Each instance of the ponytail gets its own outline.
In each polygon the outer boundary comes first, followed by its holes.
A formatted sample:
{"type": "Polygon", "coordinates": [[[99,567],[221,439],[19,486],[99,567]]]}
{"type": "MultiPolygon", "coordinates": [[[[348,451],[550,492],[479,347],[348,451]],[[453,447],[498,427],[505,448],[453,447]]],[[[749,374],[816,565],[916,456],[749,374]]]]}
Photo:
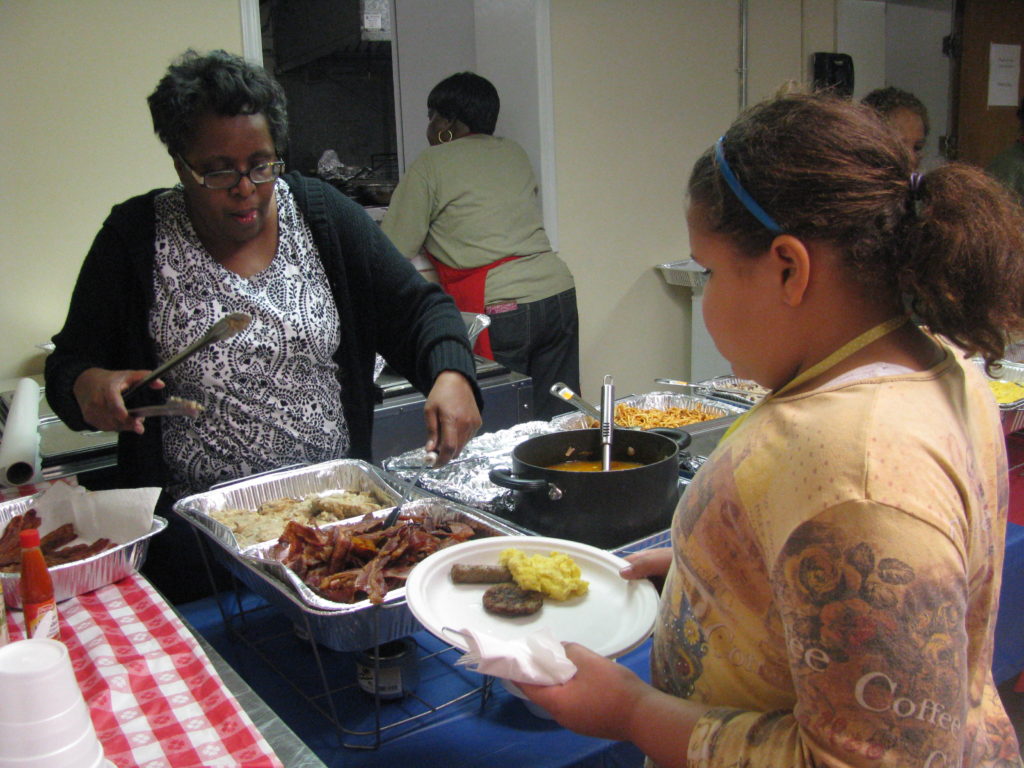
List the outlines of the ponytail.
{"type": "Polygon", "coordinates": [[[922,181],[915,213],[907,219],[903,228],[902,249],[906,256],[896,278],[901,292],[909,299],[911,310],[930,330],[946,337],[972,355],[980,355],[990,365],[1001,358],[1013,336],[1024,332],[1024,209],[1015,203],[1009,192],[978,168],[953,162],[928,173],[922,181]]]}
{"type": "Polygon", "coordinates": [[[727,165],[735,183],[780,230],[799,238],[829,242],[842,253],[845,272],[870,295],[911,312],[933,332],[943,335],[972,355],[981,355],[989,365],[1002,357],[1008,341],[1024,332],[1024,211],[1004,188],[977,168],[953,163],[921,176],[911,173],[911,157],[905,146],[871,108],[825,95],[790,94],[755,105],[740,116],[722,138],[720,144],[704,153],[694,166],[687,191],[709,230],[731,238],[751,258],[765,252],[775,236],[724,180],[720,166],[727,165]]]}

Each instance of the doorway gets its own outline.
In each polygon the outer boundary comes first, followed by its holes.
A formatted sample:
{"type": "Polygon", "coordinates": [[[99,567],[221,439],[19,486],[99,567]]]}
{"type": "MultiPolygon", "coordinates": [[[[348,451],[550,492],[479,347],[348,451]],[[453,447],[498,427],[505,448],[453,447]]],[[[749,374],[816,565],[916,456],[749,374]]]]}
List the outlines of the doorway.
{"type": "Polygon", "coordinates": [[[386,0],[259,0],[263,63],[286,91],[289,120],[289,144],[284,157],[290,169],[329,180],[338,175],[347,176],[359,169],[369,169],[375,178],[396,181],[398,173],[390,1],[386,0]],[[325,174],[323,168],[344,166],[347,170],[325,174]]]}
{"type": "Polygon", "coordinates": [[[1024,0],[957,0],[954,21],[953,47],[958,59],[954,68],[954,85],[952,91],[952,109],[955,119],[950,159],[955,159],[985,167],[996,154],[1016,140],[1020,131],[1016,111],[1022,99],[1022,85],[1020,75],[1021,52],[1024,47],[1024,0]],[[1015,100],[1010,105],[990,105],[989,100],[990,59],[993,44],[1016,46],[1018,87],[1015,100]]]}

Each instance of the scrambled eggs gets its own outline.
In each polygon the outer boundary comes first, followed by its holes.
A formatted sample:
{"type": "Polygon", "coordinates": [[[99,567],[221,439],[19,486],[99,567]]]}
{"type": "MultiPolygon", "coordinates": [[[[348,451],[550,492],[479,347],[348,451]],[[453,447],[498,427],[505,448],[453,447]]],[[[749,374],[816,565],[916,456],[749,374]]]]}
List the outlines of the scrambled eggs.
{"type": "Polygon", "coordinates": [[[1016,402],[1024,398],[1024,385],[1014,382],[995,380],[990,380],[989,385],[998,403],[1003,404],[1007,404],[1016,402]]]}
{"type": "Polygon", "coordinates": [[[528,556],[523,552],[513,547],[500,552],[499,563],[508,567],[512,574],[515,582],[523,589],[540,591],[556,600],[565,600],[569,598],[586,594],[588,590],[588,582],[580,578],[581,572],[579,567],[569,556],[562,553],[553,552],[546,556],[539,554],[528,556]]]}

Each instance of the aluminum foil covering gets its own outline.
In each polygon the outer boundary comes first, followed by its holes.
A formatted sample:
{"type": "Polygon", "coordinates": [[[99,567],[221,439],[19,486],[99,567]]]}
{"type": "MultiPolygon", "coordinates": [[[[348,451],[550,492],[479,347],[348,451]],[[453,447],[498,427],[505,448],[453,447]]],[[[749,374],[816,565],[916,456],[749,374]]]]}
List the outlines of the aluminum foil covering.
{"type": "MultiPolygon", "coordinates": [[[[743,413],[750,409],[734,403],[727,403],[707,397],[670,392],[651,392],[616,399],[616,405],[621,404],[644,409],[666,409],[675,407],[698,410],[718,418],[724,418],[743,413]]],[[[558,430],[571,430],[592,428],[589,418],[580,413],[568,413],[556,417],[550,421],[558,430]]],[[[710,424],[714,419],[710,419],[700,424],[710,424]]],[[[687,425],[680,427],[684,430],[687,425]]]]}
{"type": "MultiPolygon", "coordinates": [[[[54,588],[55,598],[59,602],[113,583],[138,570],[144,562],[150,537],[164,530],[168,521],[155,515],[149,532],[133,540],[84,559],[49,568],[54,588]]],[[[0,503],[0,531],[6,528],[11,519],[28,511],[43,493],[36,494],[0,503]]],[[[8,606],[21,608],[21,597],[19,592],[20,578],[18,574],[0,573],[4,599],[8,606]]]]}
{"type": "MultiPolygon", "coordinates": [[[[211,539],[213,556],[247,587],[283,613],[321,645],[339,651],[361,650],[408,635],[422,628],[406,606],[404,588],[391,590],[383,604],[375,606],[365,600],[355,604],[344,604],[324,599],[315,593],[283,565],[267,556],[273,541],[241,549],[230,530],[209,516],[211,511],[226,508],[254,508],[272,499],[338,491],[370,491],[390,506],[372,514],[385,518],[391,507],[410,497],[408,511],[426,511],[442,520],[455,519],[473,526],[483,535],[519,535],[521,530],[482,512],[439,499],[388,476],[376,467],[360,460],[338,460],[238,481],[221,488],[185,498],[176,503],[175,510],[211,539]]],[[[345,520],[329,525],[346,525],[345,520]]]]}
{"type": "Polygon", "coordinates": [[[382,465],[389,473],[439,496],[495,514],[508,513],[512,492],[490,482],[489,473],[492,468],[507,467],[511,464],[511,452],[520,443],[532,437],[558,431],[550,421],[529,421],[505,429],[478,435],[466,444],[456,459],[443,467],[435,469],[424,466],[425,455],[423,449],[416,449],[385,460],[382,465]]]}

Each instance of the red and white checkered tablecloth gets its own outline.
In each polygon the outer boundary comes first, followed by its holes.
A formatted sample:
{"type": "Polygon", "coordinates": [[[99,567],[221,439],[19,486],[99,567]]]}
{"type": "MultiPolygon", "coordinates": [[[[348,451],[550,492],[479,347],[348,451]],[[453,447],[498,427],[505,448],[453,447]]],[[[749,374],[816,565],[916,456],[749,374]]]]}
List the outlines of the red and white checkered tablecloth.
{"type": "MultiPolygon", "coordinates": [[[[174,768],[232,766],[251,768],[282,768],[282,764],[256,726],[228,690],[201,646],[165,601],[142,576],[134,574],[113,584],[59,603],[61,639],[67,645],[77,677],[107,759],[120,768],[174,768]]],[[[25,637],[23,613],[9,609],[7,621],[12,641],[25,637]]]]}

